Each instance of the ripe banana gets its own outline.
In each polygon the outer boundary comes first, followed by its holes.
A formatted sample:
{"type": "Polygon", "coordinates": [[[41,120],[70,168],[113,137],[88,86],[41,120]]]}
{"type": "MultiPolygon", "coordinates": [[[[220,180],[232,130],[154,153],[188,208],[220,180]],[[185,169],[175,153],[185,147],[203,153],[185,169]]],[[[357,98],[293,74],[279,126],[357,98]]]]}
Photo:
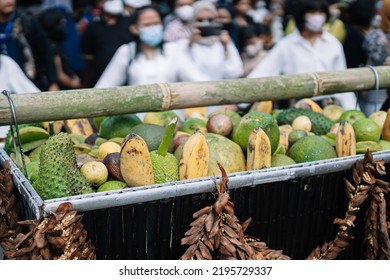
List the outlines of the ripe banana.
{"type": "Polygon", "coordinates": [[[269,139],[266,133],[260,128],[258,128],[251,133],[249,137],[247,151],[247,170],[256,170],[271,167],[271,144],[269,139]]]}
{"type": "Polygon", "coordinates": [[[189,179],[198,178],[207,176],[208,172],[209,154],[209,149],[204,135],[200,131],[196,131],[193,135],[191,135],[185,143],[183,149],[182,154],[180,158],[179,173],[180,180],[184,180],[189,179]]]}
{"type": "Polygon", "coordinates": [[[349,156],[356,155],[356,139],[354,130],[352,126],[349,122],[345,121],[344,121],[339,124],[339,127],[336,136],[336,152],[338,157],[344,157],[349,156]]]}
{"type": "Polygon", "coordinates": [[[273,105],[272,101],[261,101],[259,102],[255,102],[252,106],[250,110],[251,111],[256,111],[265,113],[270,114],[271,114],[273,105]]]}
{"type": "Polygon", "coordinates": [[[122,145],[120,153],[120,170],[124,180],[130,187],[147,185],[154,184],[154,178],[151,160],[147,144],[146,143],[143,138],[136,134],[130,133],[125,139],[122,145]]]}
{"type": "Polygon", "coordinates": [[[71,134],[81,135],[85,137],[85,138],[89,136],[94,133],[92,126],[89,121],[88,119],[72,119],[70,120],[65,120],[64,123],[67,132],[71,134]]]}
{"type": "Polygon", "coordinates": [[[308,109],[314,111],[314,112],[323,113],[323,109],[315,102],[312,100],[308,98],[305,98],[300,100],[293,106],[296,108],[308,109]]]}

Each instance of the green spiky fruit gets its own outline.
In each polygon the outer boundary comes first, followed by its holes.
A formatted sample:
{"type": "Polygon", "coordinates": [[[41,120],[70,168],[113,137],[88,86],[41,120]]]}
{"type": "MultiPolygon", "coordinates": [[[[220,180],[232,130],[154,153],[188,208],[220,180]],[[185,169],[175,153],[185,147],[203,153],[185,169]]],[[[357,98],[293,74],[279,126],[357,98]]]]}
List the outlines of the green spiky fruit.
{"type": "Polygon", "coordinates": [[[93,190],[87,180],[77,168],[75,152],[73,146],[73,142],[69,134],[62,132],[56,135],[51,136],[41,148],[39,172],[38,179],[33,184],[34,187],[43,200],[70,196],[91,193],[93,190]]]}
{"type": "Polygon", "coordinates": [[[334,122],[329,119],[322,114],[317,112],[312,111],[308,109],[297,109],[287,109],[282,111],[276,116],[278,125],[288,124],[292,124],[294,119],[302,115],[307,116],[311,120],[312,126],[311,130],[314,134],[319,135],[323,135],[329,132],[334,122]]]}

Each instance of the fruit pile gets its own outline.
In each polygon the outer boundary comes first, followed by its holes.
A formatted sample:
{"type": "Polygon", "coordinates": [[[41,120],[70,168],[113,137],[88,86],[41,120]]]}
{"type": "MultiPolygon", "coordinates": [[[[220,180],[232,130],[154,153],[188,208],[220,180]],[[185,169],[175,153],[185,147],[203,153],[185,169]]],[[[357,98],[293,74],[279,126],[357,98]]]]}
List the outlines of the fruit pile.
{"type": "MultiPolygon", "coordinates": [[[[273,109],[271,100],[255,103],[247,113],[241,115],[237,112],[227,109],[218,110],[207,116],[195,110],[187,110],[183,120],[173,111],[147,113],[142,121],[136,114],[128,114],[105,117],[98,117],[91,119],[69,120],[47,125],[37,124],[23,125],[19,127],[21,145],[28,178],[41,197],[47,199],[147,185],[164,183],[209,176],[221,175],[218,163],[229,173],[267,168],[348,156],[365,153],[367,149],[372,152],[390,149],[390,113],[379,111],[369,116],[358,110],[346,110],[334,104],[328,105],[322,109],[310,99],[302,99],[294,108],[282,110],[273,109]]],[[[21,154],[14,151],[19,142],[13,144],[13,138],[9,132],[5,149],[13,160],[21,165],[21,154]]]]}

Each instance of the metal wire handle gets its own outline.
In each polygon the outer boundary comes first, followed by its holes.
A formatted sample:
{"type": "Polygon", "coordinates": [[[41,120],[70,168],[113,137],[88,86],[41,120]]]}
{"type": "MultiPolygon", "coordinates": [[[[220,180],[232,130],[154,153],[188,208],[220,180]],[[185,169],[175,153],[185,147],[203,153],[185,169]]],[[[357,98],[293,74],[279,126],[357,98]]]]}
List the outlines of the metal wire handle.
{"type": "Polygon", "coordinates": [[[17,166],[18,164],[19,170],[21,165],[19,160],[18,151],[14,135],[14,131],[13,126],[15,126],[18,144],[19,145],[20,157],[22,161],[23,171],[26,178],[28,178],[28,176],[25,162],[24,153],[22,148],[20,136],[19,129],[17,121],[15,107],[10,92],[6,90],[1,91],[7,98],[9,102],[10,106],[13,124],[14,125],[10,125],[11,135],[15,153],[16,161],[17,166]]]}
{"type": "Polygon", "coordinates": [[[375,88],[376,92],[375,99],[375,111],[377,111],[378,102],[379,96],[379,75],[377,71],[374,67],[370,65],[366,65],[366,67],[367,67],[373,71],[375,78],[375,88]]]}

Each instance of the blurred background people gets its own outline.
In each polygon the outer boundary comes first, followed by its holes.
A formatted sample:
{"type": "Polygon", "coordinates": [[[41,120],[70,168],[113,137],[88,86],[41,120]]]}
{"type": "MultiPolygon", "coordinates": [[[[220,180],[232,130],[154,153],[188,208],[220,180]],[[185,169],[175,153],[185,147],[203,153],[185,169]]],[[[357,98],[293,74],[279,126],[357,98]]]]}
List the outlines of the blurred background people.
{"type": "MultiPolygon", "coordinates": [[[[169,43],[163,43],[163,27],[161,17],[157,10],[151,7],[146,7],[136,11],[135,18],[135,24],[131,25],[131,30],[135,37],[135,41],[123,45],[118,49],[110,62],[95,86],[97,88],[103,88],[127,85],[138,85],[156,83],[170,83],[184,81],[197,81],[208,80],[197,67],[182,50],[178,49],[177,45],[173,42],[169,43]]],[[[183,119],[183,110],[177,111],[183,119]]],[[[143,114],[138,115],[143,119],[143,114]]]]}
{"type": "Polygon", "coordinates": [[[9,56],[16,61],[25,74],[39,89],[44,91],[49,90],[58,90],[57,79],[53,56],[48,47],[47,36],[39,23],[33,15],[27,14],[21,14],[16,8],[16,0],[0,0],[0,42],[1,52],[9,56]]]}
{"type": "MultiPolygon", "coordinates": [[[[388,55],[387,46],[388,45],[386,36],[383,30],[375,21],[377,14],[377,6],[375,1],[368,1],[358,0],[350,4],[349,9],[349,21],[350,27],[344,47],[347,59],[347,63],[350,67],[360,67],[368,65],[375,66],[379,66],[383,65],[388,55]]],[[[368,116],[375,111],[379,110],[385,101],[386,97],[386,90],[379,90],[378,93],[374,90],[358,92],[358,97],[360,109],[368,116]]]]}
{"type": "Polygon", "coordinates": [[[1,90],[6,90],[12,93],[31,93],[40,92],[39,88],[37,88],[33,82],[27,77],[17,63],[13,59],[6,55],[0,54],[0,86],[1,90]]]}
{"type": "MultiPolygon", "coordinates": [[[[342,45],[333,35],[322,29],[329,16],[328,3],[322,0],[300,0],[297,5],[294,14],[294,18],[297,28],[293,33],[283,38],[271,49],[267,55],[254,69],[247,77],[258,77],[297,74],[311,72],[319,72],[341,70],[346,68],[345,58],[342,45]]],[[[346,109],[356,108],[357,104],[355,93],[344,93],[331,96],[336,98],[342,105],[346,109]]],[[[288,107],[294,105],[294,99],[287,103],[280,102],[282,107],[288,107]]],[[[323,99],[323,96],[318,99],[323,99]]]]}
{"type": "Polygon", "coordinates": [[[241,77],[243,73],[243,64],[237,49],[230,37],[228,31],[222,29],[223,27],[219,25],[215,25],[215,21],[217,16],[217,11],[215,5],[209,1],[203,0],[194,2],[194,17],[192,34],[190,39],[184,39],[177,41],[183,50],[188,53],[191,58],[197,66],[208,78],[208,80],[214,80],[233,79],[241,77]]]}
{"type": "Polygon", "coordinates": [[[266,56],[268,52],[264,48],[265,41],[262,32],[262,24],[256,24],[246,28],[242,30],[243,34],[242,33],[243,43],[244,41],[243,51],[241,56],[243,61],[244,69],[243,77],[246,77],[260,62],[266,56]]]}
{"type": "Polygon", "coordinates": [[[180,51],[175,43],[163,43],[163,29],[162,20],[157,10],[151,7],[146,7],[138,10],[135,15],[135,24],[130,25],[131,30],[134,35],[134,41],[123,45],[118,49],[95,86],[97,88],[111,87],[125,85],[137,85],[162,82],[195,81],[206,80],[206,78],[191,61],[183,51],[180,51]]]}
{"type": "MultiPolygon", "coordinates": [[[[27,77],[23,71],[19,66],[13,59],[6,55],[0,54],[0,87],[1,91],[7,90],[11,93],[35,93],[40,91],[31,80],[27,77]]],[[[10,128],[10,125],[0,126],[0,144],[4,144],[3,143],[10,128]]]]}
{"type": "Polygon", "coordinates": [[[39,20],[43,27],[46,32],[49,39],[49,47],[51,51],[54,55],[54,61],[56,68],[59,86],[61,90],[68,89],[76,89],[81,87],[81,83],[80,79],[72,68],[67,55],[64,48],[64,42],[67,36],[66,29],[66,17],[60,9],[54,8],[50,8],[40,13],[39,20]]]}
{"type": "Polygon", "coordinates": [[[137,8],[138,9],[147,6],[149,6],[153,3],[149,0],[123,0],[124,4],[124,9],[123,14],[126,16],[133,16],[137,8]]]}
{"type": "Polygon", "coordinates": [[[174,10],[172,14],[167,16],[164,24],[165,28],[164,35],[164,41],[168,42],[177,41],[177,40],[190,37],[192,28],[191,24],[194,16],[194,10],[192,6],[195,0],[176,0],[174,3],[174,10]]]}
{"type": "Polygon", "coordinates": [[[263,0],[257,0],[252,6],[247,13],[250,17],[251,16],[255,23],[263,23],[266,16],[270,14],[270,12],[267,7],[267,2],[263,0]]]}
{"type": "Polygon", "coordinates": [[[122,0],[109,0],[104,3],[100,20],[89,23],[87,28],[81,37],[81,50],[87,65],[86,74],[83,78],[83,83],[85,87],[93,87],[105,69],[118,47],[131,41],[133,37],[129,29],[131,18],[123,16],[123,4],[122,0]]]}
{"type": "Polygon", "coordinates": [[[88,6],[86,10],[83,13],[77,24],[77,29],[79,34],[83,34],[86,29],[89,23],[91,22],[100,20],[101,13],[102,13],[104,3],[108,0],[94,0],[94,5],[90,7],[88,6]]]}
{"type": "Polygon", "coordinates": [[[239,45],[239,37],[240,29],[237,25],[233,24],[233,16],[234,12],[232,7],[230,3],[224,2],[218,2],[216,6],[217,10],[217,17],[215,18],[215,22],[221,23],[223,25],[223,29],[227,31],[228,31],[229,35],[231,38],[236,47],[239,45]]]}
{"type": "MultiPolygon", "coordinates": [[[[329,16],[326,23],[324,24],[323,29],[327,31],[333,35],[342,43],[344,42],[346,35],[346,30],[345,25],[342,19],[341,20],[342,15],[342,11],[345,11],[345,6],[341,5],[338,0],[327,0],[328,3],[330,3],[329,8],[329,16]]],[[[286,24],[285,31],[285,35],[292,33],[296,27],[295,23],[293,18],[289,18],[286,24]]],[[[292,3],[291,5],[293,8],[295,4],[299,2],[289,1],[292,3]]]]}

